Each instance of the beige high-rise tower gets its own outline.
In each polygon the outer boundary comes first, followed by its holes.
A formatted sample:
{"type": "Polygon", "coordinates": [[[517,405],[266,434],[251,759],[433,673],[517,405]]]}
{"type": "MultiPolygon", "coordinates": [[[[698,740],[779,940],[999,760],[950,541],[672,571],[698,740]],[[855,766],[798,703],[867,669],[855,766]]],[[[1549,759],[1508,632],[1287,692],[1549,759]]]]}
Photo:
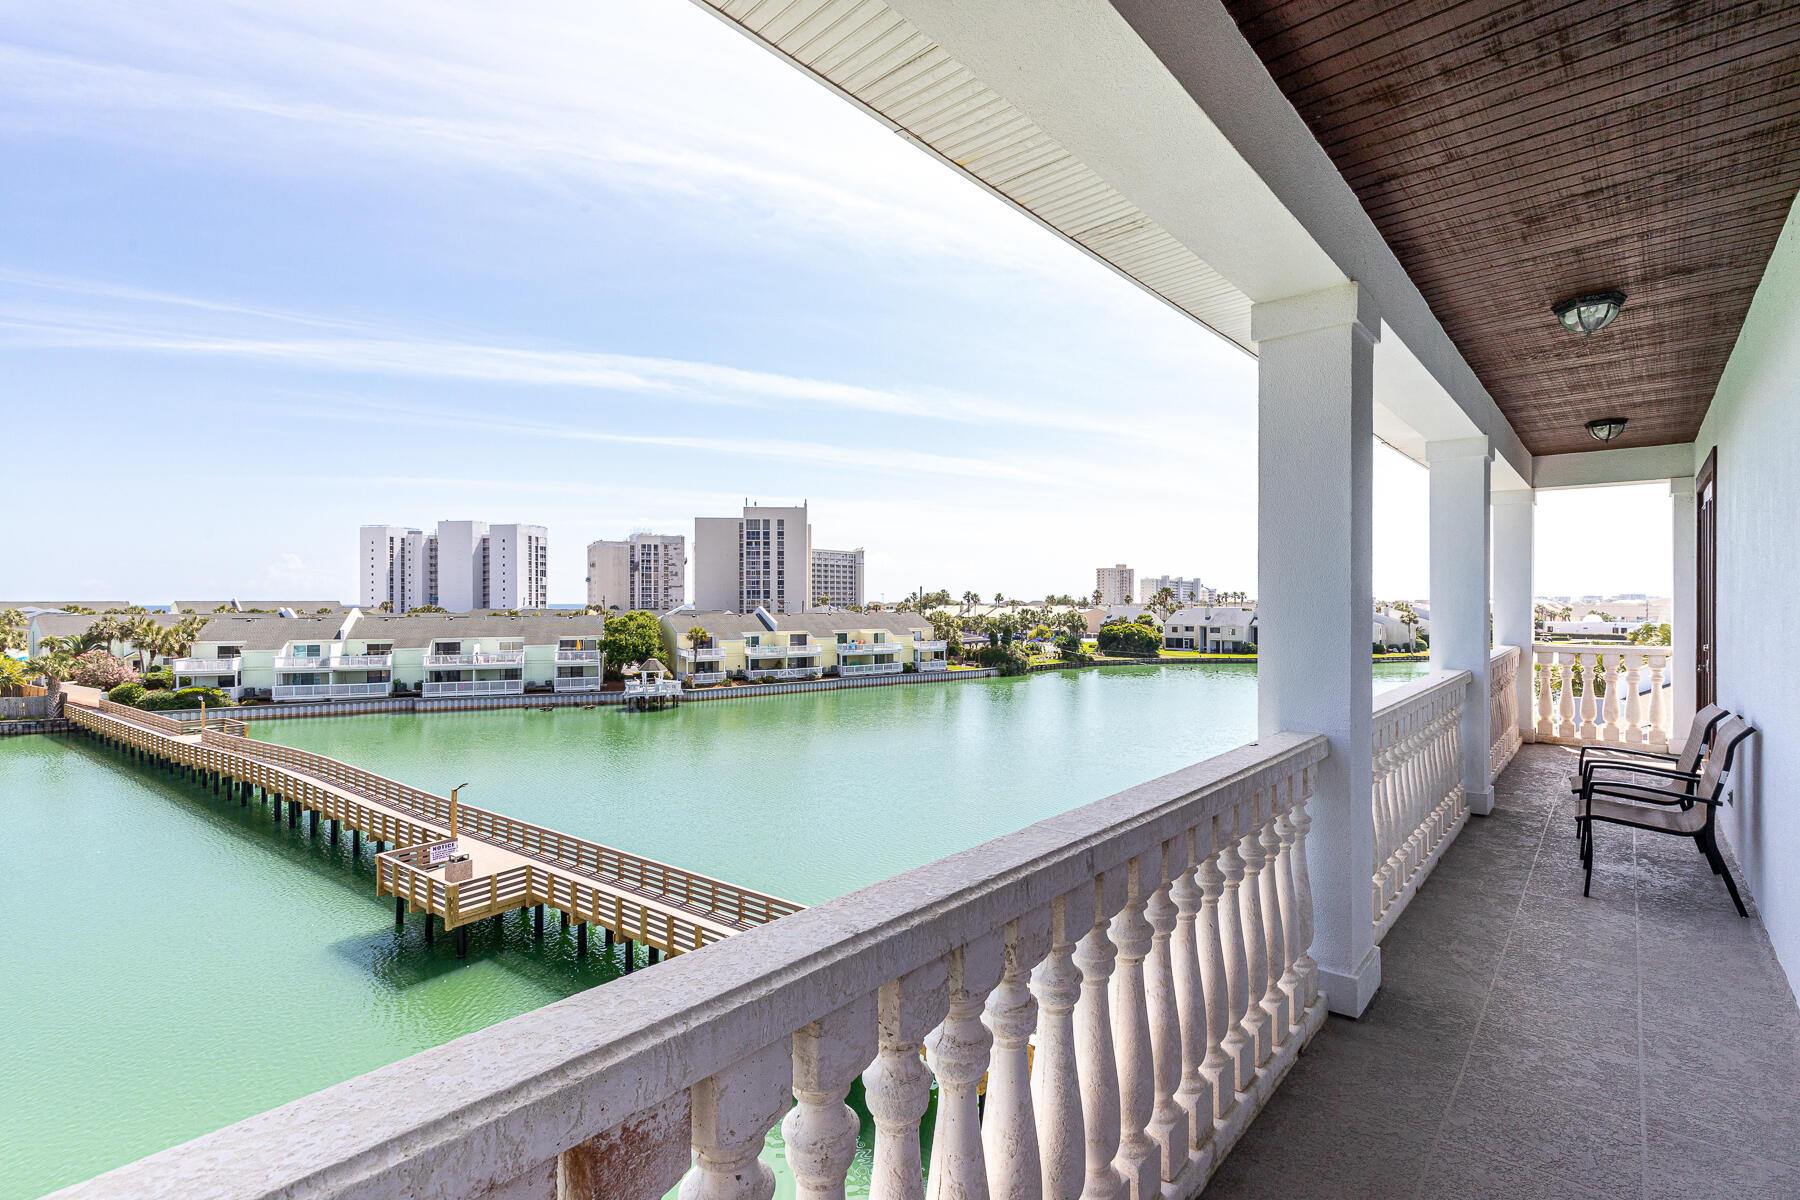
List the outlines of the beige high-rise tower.
{"type": "Polygon", "coordinates": [[[767,507],[747,504],[739,518],[695,518],[694,603],[701,610],[748,612],[760,606],[771,612],[804,613],[812,601],[812,547],[808,508],[803,504],[798,507],[767,507]]]}

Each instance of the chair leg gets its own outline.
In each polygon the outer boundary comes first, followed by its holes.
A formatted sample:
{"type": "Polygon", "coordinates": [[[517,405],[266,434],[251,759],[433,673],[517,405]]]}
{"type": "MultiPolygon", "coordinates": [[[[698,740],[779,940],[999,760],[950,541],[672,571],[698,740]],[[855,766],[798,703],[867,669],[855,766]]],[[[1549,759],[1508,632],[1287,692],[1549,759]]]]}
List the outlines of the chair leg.
{"type": "Polygon", "coordinates": [[[1594,862],[1594,836],[1592,820],[1583,822],[1586,830],[1586,840],[1584,858],[1584,880],[1583,897],[1589,897],[1591,892],[1591,879],[1594,862]]]}
{"type": "Polygon", "coordinates": [[[1708,830],[1706,848],[1707,856],[1715,872],[1723,878],[1735,906],[1741,917],[1748,917],[1748,913],[1729,870],[1717,846],[1715,837],[1708,830]]]}

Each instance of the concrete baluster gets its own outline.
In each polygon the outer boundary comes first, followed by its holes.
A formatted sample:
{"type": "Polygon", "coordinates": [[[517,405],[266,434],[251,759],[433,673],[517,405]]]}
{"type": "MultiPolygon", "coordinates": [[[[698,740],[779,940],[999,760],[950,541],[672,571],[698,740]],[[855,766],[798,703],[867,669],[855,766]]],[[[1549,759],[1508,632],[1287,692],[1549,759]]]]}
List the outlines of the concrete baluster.
{"type": "Polygon", "coordinates": [[[1091,928],[1093,913],[1091,889],[1083,889],[1051,902],[1051,946],[1045,959],[1032,973],[1032,992],[1039,1009],[1035,1051],[1031,1072],[1032,1103],[1037,1121],[1043,1200],[1076,1200],[1083,1191],[1086,1163],[1084,1117],[1077,1062],[1073,1015],[1082,987],[1081,973],[1072,959],[1077,943],[1091,928]]]}
{"type": "Polygon", "coordinates": [[[1111,906],[1105,902],[1104,881],[1097,881],[1093,927],[1077,943],[1074,959],[1082,974],[1082,987],[1075,1014],[1075,1034],[1086,1146],[1086,1169],[1082,1200],[1123,1200],[1127,1183],[1114,1164],[1120,1142],[1120,1091],[1109,1000],[1109,982],[1115,966],[1115,948],[1108,934],[1111,906]]]}
{"type": "Polygon", "coordinates": [[[1599,698],[1596,693],[1600,675],[1599,655],[1594,653],[1584,654],[1577,651],[1575,658],[1581,670],[1581,694],[1579,700],[1579,717],[1578,736],[1583,742],[1597,739],[1598,730],[1599,698]]]}
{"type": "Polygon", "coordinates": [[[1655,749],[1666,750],[1672,743],[1672,732],[1669,726],[1669,707],[1665,700],[1664,680],[1667,658],[1666,654],[1650,654],[1649,667],[1651,676],[1650,709],[1649,721],[1651,732],[1650,741],[1655,749]]]}
{"type": "Polygon", "coordinates": [[[1276,825],[1279,846],[1277,879],[1278,899],[1282,923],[1284,952],[1283,970],[1277,984],[1285,995],[1290,1031],[1301,1027],[1306,1004],[1304,979],[1299,964],[1303,948],[1299,944],[1300,916],[1297,910],[1298,892],[1295,870],[1295,846],[1298,832],[1294,820],[1295,798],[1300,790],[1298,781],[1290,779],[1283,784],[1284,800],[1276,825]]]}
{"type": "Polygon", "coordinates": [[[978,1105],[978,1087],[987,1070],[993,1038],[982,1018],[988,994],[1000,979],[1003,961],[1003,935],[995,932],[950,953],[948,965],[948,1011],[943,1023],[926,1038],[927,1061],[939,1084],[927,1193],[929,1200],[986,1200],[988,1193],[978,1105]]]}
{"type": "Polygon", "coordinates": [[[1238,854],[1244,865],[1244,876],[1238,891],[1238,907],[1243,930],[1246,959],[1246,1013],[1243,1019],[1246,1034],[1254,1048],[1253,1065],[1260,1067],[1268,1061],[1272,1052],[1272,1031],[1262,1000],[1267,988],[1268,951],[1261,906],[1260,879],[1265,860],[1255,815],[1263,799],[1257,795],[1237,807],[1238,854]]]}
{"type": "Polygon", "coordinates": [[[1209,827],[1205,826],[1196,835],[1196,852],[1207,851],[1196,870],[1196,881],[1201,891],[1201,908],[1196,927],[1204,990],[1207,1026],[1207,1047],[1201,1070],[1213,1092],[1215,1122],[1224,1120],[1236,1107],[1237,1073],[1235,1046],[1230,1040],[1232,1030],[1228,958],[1223,939],[1224,920],[1220,911],[1225,881],[1209,827]]]}
{"type": "Polygon", "coordinates": [[[1288,959],[1281,916],[1279,873],[1281,844],[1276,828],[1276,789],[1265,794],[1269,802],[1259,833],[1264,863],[1259,875],[1260,905],[1266,950],[1265,959],[1266,980],[1263,987],[1262,1006],[1269,1017],[1271,1046],[1278,1046],[1284,1042],[1293,1019],[1280,981],[1288,959]]]}
{"type": "Polygon", "coordinates": [[[1127,902],[1110,923],[1109,933],[1115,952],[1115,968],[1112,975],[1110,1002],[1119,1085],[1120,1140],[1114,1166],[1125,1179],[1130,1200],[1148,1200],[1159,1191],[1158,1147],[1148,1131],[1155,1104],[1154,1050],[1149,1020],[1144,964],[1153,944],[1153,930],[1145,916],[1150,890],[1156,883],[1152,872],[1160,868],[1138,857],[1127,864],[1127,902]]]}
{"type": "Polygon", "coordinates": [[[1248,998],[1248,973],[1243,921],[1240,915],[1240,889],[1244,876],[1244,863],[1238,852],[1238,840],[1234,833],[1221,827],[1219,831],[1223,843],[1216,855],[1217,867],[1222,877],[1222,888],[1217,906],[1219,934],[1224,963],[1228,1001],[1226,1030],[1222,1044],[1232,1061],[1232,1089],[1238,1093],[1248,1090],[1254,1078],[1256,1063],[1254,1038],[1245,1026],[1248,998]]]}
{"type": "Polygon", "coordinates": [[[920,1122],[930,1103],[930,1076],[919,1054],[924,1035],[938,1024],[948,1006],[946,961],[940,959],[882,987],[878,996],[878,1056],[863,1075],[866,1102],[876,1127],[869,1200],[924,1200],[923,1167],[920,1154],[920,1122]]]}
{"type": "Polygon", "coordinates": [[[1602,711],[1599,732],[1600,740],[1608,744],[1619,744],[1621,740],[1621,712],[1619,697],[1624,671],[1622,655],[1615,655],[1611,666],[1606,665],[1604,654],[1596,654],[1595,678],[1604,684],[1605,694],[1601,699],[1602,711]]]}
{"type": "Polygon", "coordinates": [[[1295,909],[1297,932],[1295,942],[1298,952],[1295,960],[1296,970],[1303,982],[1302,992],[1303,1008],[1310,1008],[1318,998],[1318,965],[1310,951],[1315,937],[1315,919],[1306,843],[1312,820],[1307,805],[1313,793],[1315,773],[1309,766],[1302,774],[1292,812],[1295,840],[1293,850],[1295,909]]]}
{"type": "MultiPolygon", "coordinates": [[[[1004,933],[1004,963],[999,983],[989,995],[983,1019],[993,1038],[981,1131],[990,1200],[1038,1200],[1044,1184],[1034,1106],[1030,1039],[1039,1022],[1039,1007],[1029,986],[1033,968],[1048,950],[1051,939],[1051,911],[1047,907],[1009,924],[1004,933]]],[[[1074,1088],[1076,1111],[1079,1115],[1078,1088],[1074,1088]]]]}
{"type": "Polygon", "coordinates": [[[1556,656],[1561,676],[1558,698],[1558,711],[1560,719],[1557,728],[1557,736],[1565,740],[1571,740],[1575,737],[1577,728],[1575,709],[1574,672],[1575,654],[1559,651],[1556,656]]]}
{"type": "Polygon", "coordinates": [[[1635,652],[1629,655],[1629,665],[1625,673],[1625,724],[1623,740],[1627,745],[1641,745],[1647,740],[1644,728],[1644,711],[1639,691],[1642,680],[1641,675],[1644,656],[1635,652]]]}
{"type": "Polygon", "coordinates": [[[793,1059],[791,1039],[782,1039],[691,1088],[693,1165],[679,1186],[679,1200],[771,1200],[776,1185],[771,1167],[758,1159],[769,1133],[791,1101],[793,1059]]]}
{"type": "Polygon", "coordinates": [[[1204,989],[1203,955],[1197,925],[1204,897],[1196,873],[1195,852],[1196,832],[1190,831],[1176,841],[1180,852],[1170,859],[1176,874],[1169,887],[1169,897],[1176,912],[1170,946],[1173,992],[1180,1032],[1181,1074],[1174,1098],[1187,1119],[1190,1150],[1205,1154],[1210,1148],[1215,1103],[1212,1080],[1201,1070],[1208,1051],[1209,1024],[1204,989]]]}
{"type": "Polygon", "coordinates": [[[877,1004],[873,994],[804,1027],[793,1036],[793,1090],[797,1102],[782,1122],[786,1157],[796,1181],[796,1195],[803,1200],[844,1200],[845,1178],[856,1152],[861,1122],[845,1101],[854,1079],[870,1062],[877,1050],[877,1004]]]}
{"type": "Polygon", "coordinates": [[[1534,675],[1536,690],[1536,734],[1539,740],[1549,740],[1556,735],[1556,725],[1552,717],[1553,709],[1552,663],[1555,655],[1545,651],[1533,650],[1534,675]]]}

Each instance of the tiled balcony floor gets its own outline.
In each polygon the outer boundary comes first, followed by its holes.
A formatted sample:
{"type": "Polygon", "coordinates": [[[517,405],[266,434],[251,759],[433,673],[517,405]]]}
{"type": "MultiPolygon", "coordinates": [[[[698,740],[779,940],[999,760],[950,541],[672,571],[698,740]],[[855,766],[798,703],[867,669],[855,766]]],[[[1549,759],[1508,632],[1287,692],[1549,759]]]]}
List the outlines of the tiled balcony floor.
{"type": "Polygon", "coordinates": [[[1691,841],[1601,826],[1592,898],[1584,900],[1567,783],[1575,755],[1565,748],[1526,745],[1499,780],[1495,813],[1470,822],[1383,944],[1383,986],[1361,1021],[1332,1017],[1215,1176],[1206,1198],[1279,1196],[1505,1200],[1800,1197],[1800,1014],[1758,918],[1743,920],[1691,841]]]}

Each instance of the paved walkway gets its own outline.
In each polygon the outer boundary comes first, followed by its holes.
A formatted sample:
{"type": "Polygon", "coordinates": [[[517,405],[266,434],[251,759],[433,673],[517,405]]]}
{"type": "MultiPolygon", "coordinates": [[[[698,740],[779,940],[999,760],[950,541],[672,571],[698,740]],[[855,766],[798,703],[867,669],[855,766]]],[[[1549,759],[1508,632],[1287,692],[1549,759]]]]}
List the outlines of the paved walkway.
{"type": "Polygon", "coordinates": [[[1499,781],[1495,814],[1472,819],[1383,944],[1383,986],[1361,1021],[1332,1017],[1214,1178],[1206,1198],[1275,1196],[1517,1200],[1800,1197],[1800,1013],[1756,915],[1743,920],[1690,841],[1601,827],[1592,899],[1584,899],[1566,782],[1575,754],[1557,746],[1526,746],[1499,781]]]}

